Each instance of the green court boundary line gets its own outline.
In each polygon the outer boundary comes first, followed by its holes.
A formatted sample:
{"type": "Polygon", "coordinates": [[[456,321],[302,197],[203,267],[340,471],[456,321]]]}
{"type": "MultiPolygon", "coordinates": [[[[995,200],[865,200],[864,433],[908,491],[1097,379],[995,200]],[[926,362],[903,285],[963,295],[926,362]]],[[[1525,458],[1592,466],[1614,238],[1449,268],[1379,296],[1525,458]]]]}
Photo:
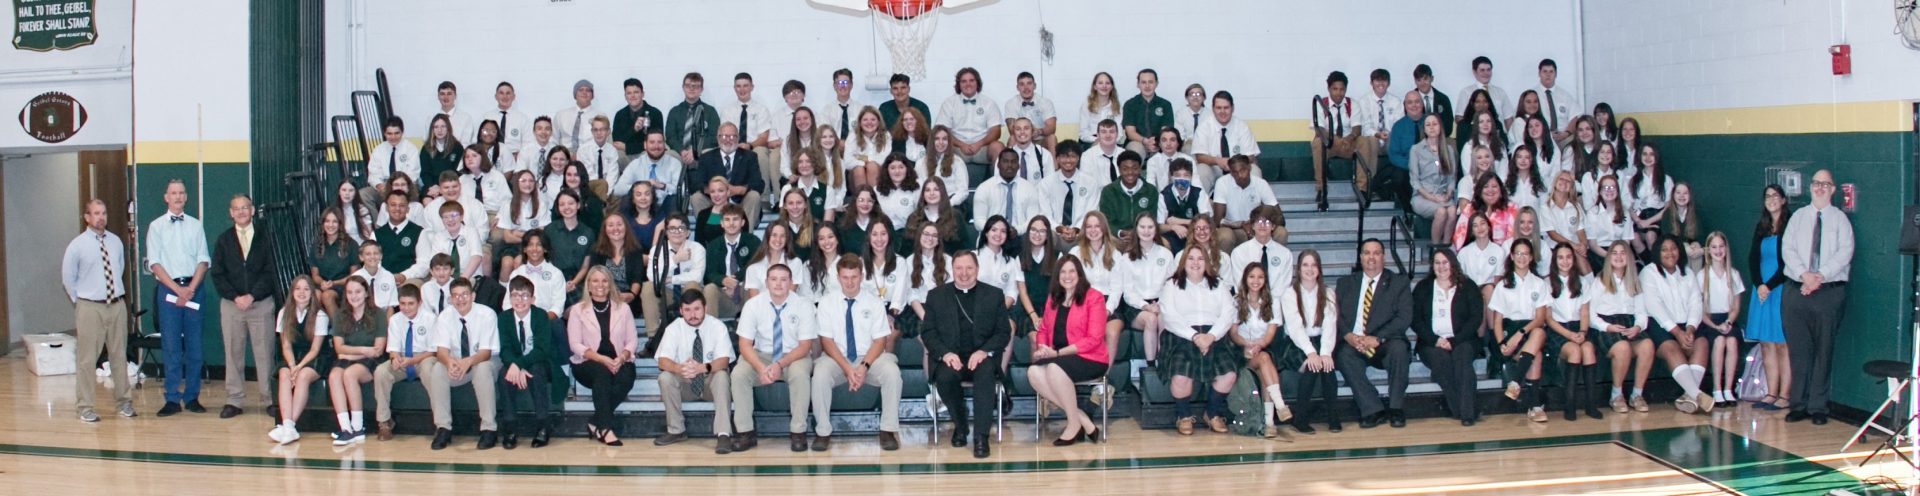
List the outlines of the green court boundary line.
{"type": "Polygon", "coordinates": [[[9,444],[0,444],[0,454],[43,457],[227,467],[365,471],[467,475],[648,476],[706,477],[726,476],[905,475],[962,475],[1153,469],[1319,461],[1339,461],[1593,445],[1616,444],[1721,488],[1749,494],[1769,494],[1764,489],[1788,482],[1804,484],[1790,488],[1792,492],[1808,492],[1807,483],[1823,487],[1850,487],[1862,484],[1846,474],[1710,425],[1628,432],[1456,442],[1404,446],[1134,458],[1104,458],[1095,460],[868,464],[651,466],[643,465],[549,465],[388,461],[193,454],[9,444]],[[1676,460],[1654,454],[1656,450],[1644,445],[1651,441],[1670,443],[1687,436],[1730,440],[1731,452],[1706,461],[1704,455],[1676,460]]]}

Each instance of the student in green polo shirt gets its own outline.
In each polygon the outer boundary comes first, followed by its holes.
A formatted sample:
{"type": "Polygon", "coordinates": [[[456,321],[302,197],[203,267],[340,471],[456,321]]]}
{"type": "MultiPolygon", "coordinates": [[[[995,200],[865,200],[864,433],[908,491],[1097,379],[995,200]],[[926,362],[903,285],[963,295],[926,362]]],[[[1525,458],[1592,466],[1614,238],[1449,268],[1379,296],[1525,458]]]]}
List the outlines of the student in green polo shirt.
{"type": "Polygon", "coordinates": [[[889,80],[889,91],[893,99],[879,105],[878,110],[883,120],[884,127],[890,128],[898,121],[902,111],[902,107],[909,107],[920,111],[922,115],[927,118],[922,124],[933,122],[934,115],[925,103],[910,96],[910,78],[903,74],[894,74],[889,80]]]}
{"type": "Polygon", "coordinates": [[[1123,103],[1121,124],[1127,139],[1127,149],[1143,155],[1157,151],[1157,143],[1150,134],[1161,128],[1174,125],[1174,112],[1170,101],[1155,95],[1158,83],[1157,72],[1150,68],[1146,68],[1137,73],[1136,84],[1141,93],[1123,103]]]}
{"type": "Polygon", "coordinates": [[[411,202],[407,191],[389,191],[385,198],[386,221],[375,229],[375,238],[381,248],[382,258],[380,264],[382,269],[397,274],[415,265],[415,247],[420,240],[423,227],[408,220],[411,202]]]}
{"type": "Polygon", "coordinates": [[[1136,217],[1141,213],[1157,213],[1159,194],[1155,186],[1141,179],[1142,161],[1140,154],[1132,150],[1124,150],[1118,157],[1120,176],[1118,181],[1110,183],[1102,189],[1098,208],[1112,223],[1112,229],[1122,237],[1131,237],[1136,217]]]}
{"type": "Polygon", "coordinates": [[[663,130],[669,147],[677,151],[683,164],[694,164],[697,156],[717,147],[717,134],[720,124],[718,113],[714,107],[701,100],[704,88],[704,78],[699,72],[692,72],[683,77],[684,102],[676,105],[670,109],[663,130]]]}
{"type": "Polygon", "coordinates": [[[549,258],[555,267],[561,271],[567,281],[566,293],[576,298],[577,277],[597,235],[594,225],[584,221],[579,214],[582,202],[576,190],[564,189],[557,194],[555,201],[555,210],[560,217],[543,228],[546,238],[550,241],[549,258]]]}
{"type": "Polygon", "coordinates": [[[706,308],[709,315],[724,318],[732,318],[737,316],[742,302],[746,299],[744,288],[745,273],[752,253],[758,250],[761,241],[751,233],[745,232],[746,218],[744,210],[739,205],[726,205],[720,209],[722,234],[705,242],[704,247],[707,261],[703,278],[705,295],[710,303],[706,308]]]}

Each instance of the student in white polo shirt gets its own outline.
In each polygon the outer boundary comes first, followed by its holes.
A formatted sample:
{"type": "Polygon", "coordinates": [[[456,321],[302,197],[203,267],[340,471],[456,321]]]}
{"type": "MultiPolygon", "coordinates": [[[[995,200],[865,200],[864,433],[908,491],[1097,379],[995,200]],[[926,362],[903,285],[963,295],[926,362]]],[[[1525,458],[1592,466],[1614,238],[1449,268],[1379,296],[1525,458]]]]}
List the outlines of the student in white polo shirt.
{"type": "Polygon", "coordinates": [[[731,394],[739,413],[733,417],[737,433],[732,451],[746,451],[758,444],[754,421],[755,401],[753,388],[784,381],[789,398],[789,434],[791,451],[799,452],[807,450],[807,418],[814,361],[810,356],[815,341],[813,305],[795,295],[793,273],[786,264],[775,264],[765,270],[766,291],[744,302],[737,324],[738,342],[743,367],[736,365],[736,373],[730,375],[731,394]]]}
{"type": "Polygon", "coordinates": [[[993,104],[992,99],[981,93],[982,82],[978,71],[971,67],[964,67],[957,72],[955,78],[955,95],[947,99],[937,114],[936,125],[944,125],[953,131],[953,137],[960,156],[968,162],[980,164],[989,163],[1003,146],[1000,142],[1002,127],[1004,123],[999,107],[993,104]]]}
{"type": "Polygon", "coordinates": [[[509,276],[502,279],[509,281],[519,277],[525,277],[533,284],[534,306],[548,313],[548,318],[558,320],[564,309],[566,301],[566,276],[546,258],[549,252],[549,242],[543,230],[533,230],[527,232],[522,239],[521,250],[524,260],[509,276]]]}
{"type": "Polygon", "coordinates": [[[386,349],[389,358],[374,371],[377,435],[378,441],[392,440],[394,425],[391,408],[392,387],[400,382],[420,379],[425,362],[436,357],[431,336],[438,314],[422,308],[420,287],[407,284],[399,289],[397,311],[388,317],[386,349]]]}
{"type": "Polygon", "coordinates": [[[594,87],[590,81],[583,79],[576,82],[572,87],[573,105],[559,110],[552,114],[554,123],[554,135],[556,144],[567,147],[571,150],[579,150],[588,143],[591,123],[596,117],[607,118],[605,113],[593,107],[594,87]]]}
{"type": "Polygon", "coordinates": [[[1025,118],[1035,127],[1031,141],[1045,148],[1050,148],[1056,143],[1057,115],[1053,102],[1048,98],[1037,95],[1037,81],[1032,73],[1022,71],[1016,78],[1017,96],[1007,99],[1003,114],[1010,129],[1018,119],[1025,118]]]}
{"type": "Polygon", "coordinates": [[[376,240],[366,240],[359,245],[357,255],[362,267],[351,274],[364,278],[370,286],[370,300],[375,308],[391,311],[398,303],[398,293],[397,284],[405,281],[383,267],[381,263],[384,257],[381,245],[376,240]]]}
{"type": "MultiPolygon", "coordinates": [[[[788,80],[781,87],[781,99],[784,104],[772,109],[769,116],[770,124],[767,147],[770,151],[769,155],[778,154],[795,126],[794,119],[795,113],[805,107],[807,92],[805,84],[797,80],[788,80]]],[[[802,140],[803,144],[809,141],[812,129],[811,125],[800,130],[807,133],[802,140]]],[[[783,172],[789,169],[783,168],[783,172]]]]}
{"type": "MultiPolygon", "coordinates": [[[[623,155],[611,138],[611,121],[602,115],[590,120],[591,139],[583,142],[582,147],[574,153],[574,158],[584,165],[587,172],[588,185],[592,193],[604,199],[608,196],[610,183],[622,176],[622,159],[623,155]]],[[[558,170],[548,170],[550,177],[563,177],[558,170]]],[[[540,177],[544,181],[552,181],[549,177],[540,177]]]]}
{"type": "Polygon", "coordinates": [[[1016,176],[1029,181],[1039,181],[1054,173],[1054,162],[1051,149],[1058,145],[1044,145],[1035,139],[1038,135],[1034,122],[1024,117],[1011,119],[1010,125],[1012,140],[1006,149],[1015,152],[1016,176]]]}
{"type": "Polygon", "coordinates": [[[1202,85],[1196,83],[1188,86],[1183,94],[1186,105],[1176,110],[1176,117],[1174,121],[1174,128],[1179,131],[1185,145],[1180,151],[1192,154],[1192,139],[1201,123],[1209,117],[1210,111],[1207,101],[1207,93],[1202,85]]]}
{"type": "Polygon", "coordinates": [[[462,143],[474,143],[477,138],[477,120],[471,115],[457,108],[457,86],[450,81],[441,81],[436,88],[436,98],[439,105],[436,111],[421,122],[431,122],[435,115],[448,115],[450,135],[462,143]]]}
{"type": "Polygon", "coordinates": [[[1586,108],[1582,102],[1581,95],[1577,90],[1557,81],[1557,63],[1551,58],[1541,60],[1538,66],[1538,73],[1539,84],[1531,89],[1537,94],[1540,101],[1541,115],[1545,118],[1556,144],[1564,146],[1570,137],[1572,129],[1570,125],[1577,116],[1582,114],[1586,108]]]}
{"type": "Polygon", "coordinates": [[[1247,156],[1250,165],[1259,156],[1260,150],[1249,128],[1244,121],[1236,118],[1233,97],[1228,91],[1218,91],[1212,98],[1212,119],[1202,119],[1201,124],[1188,139],[1192,144],[1191,152],[1200,164],[1214,167],[1224,172],[1231,173],[1229,159],[1238,156],[1247,156]]]}
{"type": "MultiPolygon", "coordinates": [[[[1369,88],[1371,92],[1355,98],[1356,122],[1361,128],[1361,134],[1374,139],[1378,150],[1385,151],[1392,126],[1404,115],[1403,97],[1390,91],[1391,75],[1386,69],[1377,68],[1369,75],[1369,88]]],[[[1355,169],[1354,182],[1363,189],[1378,167],[1378,158],[1371,164],[1357,164],[1363,166],[1355,169]],[[1366,169],[1368,165],[1376,169],[1366,169]]]]}
{"type": "Polygon", "coordinates": [[[516,151],[514,161],[503,161],[494,165],[504,173],[519,170],[543,171],[550,151],[561,144],[554,137],[554,123],[548,116],[534,117],[531,126],[532,138],[517,148],[509,148],[516,151]]]}
{"type": "MultiPolygon", "coordinates": [[[[1145,160],[1145,180],[1155,186],[1167,186],[1170,181],[1171,164],[1175,160],[1185,160],[1190,164],[1194,163],[1193,156],[1181,151],[1185,146],[1183,134],[1172,126],[1166,126],[1149,136],[1156,141],[1156,151],[1145,160]]],[[[1204,177],[1196,175],[1190,177],[1195,185],[1200,185],[1203,189],[1211,186],[1214,177],[1211,175],[1204,177]]],[[[1208,167],[1204,169],[1210,173],[1214,168],[1208,167]]]]}
{"type": "Polygon", "coordinates": [[[395,175],[405,175],[417,182],[420,178],[419,148],[403,138],[405,122],[395,115],[382,123],[383,141],[376,145],[368,155],[366,165],[367,182],[368,186],[360,190],[360,199],[370,211],[383,200],[388,179],[395,175]]]}
{"type": "Polygon", "coordinates": [[[1225,236],[1217,236],[1220,248],[1227,249],[1252,236],[1249,226],[1250,215],[1255,207],[1263,205],[1279,205],[1270,185],[1263,181],[1254,181],[1251,172],[1253,158],[1243,155],[1235,155],[1229,161],[1230,175],[1222,177],[1217,181],[1211,191],[1213,216],[1216,225],[1224,230],[1225,236]]]}

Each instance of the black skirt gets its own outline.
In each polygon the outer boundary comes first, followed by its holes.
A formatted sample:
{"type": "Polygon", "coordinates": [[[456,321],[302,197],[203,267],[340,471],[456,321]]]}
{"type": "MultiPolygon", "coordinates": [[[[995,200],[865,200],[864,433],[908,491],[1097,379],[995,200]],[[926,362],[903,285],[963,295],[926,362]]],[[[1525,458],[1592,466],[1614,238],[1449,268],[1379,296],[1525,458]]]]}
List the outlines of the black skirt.
{"type": "MultiPolygon", "coordinates": [[[[1547,350],[1551,352],[1556,352],[1564,347],[1570,341],[1564,336],[1557,332],[1548,332],[1547,350]]],[[[1579,322],[1563,322],[1559,324],[1568,329],[1572,330],[1577,334],[1584,335],[1587,342],[1594,343],[1595,333],[1589,329],[1579,327],[1579,322]]]]}
{"type": "MultiPolygon", "coordinates": [[[[1278,336],[1266,348],[1278,371],[1300,371],[1304,365],[1308,355],[1306,351],[1294,345],[1292,341],[1284,336],[1278,336]]],[[[1314,338],[1310,338],[1311,343],[1314,338]]]]}
{"type": "MultiPolygon", "coordinates": [[[[1742,330],[1738,325],[1733,325],[1730,331],[1723,332],[1716,328],[1708,328],[1703,324],[1701,328],[1706,330],[1702,337],[1731,337],[1737,339],[1742,339],[1742,330]]],[[[1726,313],[1713,313],[1708,315],[1707,323],[1719,324],[1724,323],[1728,323],[1730,316],[1726,313]]]]}
{"type": "MultiPolygon", "coordinates": [[[[1598,338],[1595,343],[1601,348],[1595,351],[1602,355],[1606,355],[1618,342],[1632,342],[1647,339],[1650,334],[1643,332],[1630,340],[1617,333],[1609,332],[1597,332],[1598,338]]],[[[1608,325],[1633,326],[1634,317],[1630,315],[1601,315],[1602,320],[1608,325]]]]}
{"type": "Polygon", "coordinates": [[[1078,355],[1069,355],[1054,358],[1035,360],[1033,366],[1058,365],[1072,381],[1076,383],[1088,381],[1099,378],[1107,373],[1109,365],[1088,360],[1078,355]]]}
{"type": "MultiPolygon", "coordinates": [[[[1647,220],[1660,213],[1660,209],[1643,209],[1637,213],[1638,220],[1647,220]]],[[[1634,229],[1636,233],[1660,233],[1659,223],[1655,223],[1655,227],[1647,228],[1643,228],[1636,225],[1634,229]]]]}

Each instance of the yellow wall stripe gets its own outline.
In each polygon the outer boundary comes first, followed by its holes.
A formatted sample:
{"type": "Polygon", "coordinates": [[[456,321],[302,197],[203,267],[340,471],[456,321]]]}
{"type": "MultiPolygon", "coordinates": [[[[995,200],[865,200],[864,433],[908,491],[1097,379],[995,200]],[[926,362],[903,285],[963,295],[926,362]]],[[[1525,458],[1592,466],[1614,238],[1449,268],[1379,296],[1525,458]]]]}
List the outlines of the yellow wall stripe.
{"type": "MultiPolygon", "coordinates": [[[[1253,120],[1247,121],[1249,128],[1257,142],[1265,143],[1278,142],[1309,142],[1313,136],[1309,129],[1310,122],[1303,119],[1275,119],[1273,120],[1253,120]]],[[[1071,123],[1061,123],[1056,126],[1056,136],[1065,137],[1073,137],[1078,136],[1077,124],[1071,123]]]]}
{"type": "Polygon", "coordinates": [[[1880,101],[1830,104],[1812,104],[1760,107],[1631,113],[1622,115],[1637,118],[1644,134],[1654,135],[1797,134],[1869,132],[1908,132],[1912,130],[1912,103],[1900,101],[1880,101]]]}
{"type": "Polygon", "coordinates": [[[246,163],[251,161],[250,142],[246,140],[225,140],[221,141],[143,141],[135,143],[130,152],[133,164],[198,163],[203,161],[209,163],[246,163]]]}

